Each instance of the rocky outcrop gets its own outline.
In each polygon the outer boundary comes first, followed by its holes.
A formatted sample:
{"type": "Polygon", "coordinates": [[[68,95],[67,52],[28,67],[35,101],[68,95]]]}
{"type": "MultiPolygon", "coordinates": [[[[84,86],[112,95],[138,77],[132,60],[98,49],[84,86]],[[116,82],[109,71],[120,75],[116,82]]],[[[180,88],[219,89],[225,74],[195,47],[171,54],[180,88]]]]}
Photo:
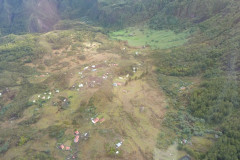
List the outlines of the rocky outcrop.
{"type": "Polygon", "coordinates": [[[45,32],[53,29],[53,26],[57,23],[60,18],[58,11],[58,5],[56,1],[52,0],[40,0],[33,2],[33,5],[28,6],[27,3],[27,10],[31,13],[29,18],[28,29],[29,32],[45,32]]]}
{"type": "Polygon", "coordinates": [[[0,27],[3,33],[4,32],[8,33],[29,32],[45,32],[50,30],[54,28],[52,27],[57,23],[60,18],[58,11],[58,2],[54,0],[10,0],[12,1],[6,0],[0,0],[0,27]]]}

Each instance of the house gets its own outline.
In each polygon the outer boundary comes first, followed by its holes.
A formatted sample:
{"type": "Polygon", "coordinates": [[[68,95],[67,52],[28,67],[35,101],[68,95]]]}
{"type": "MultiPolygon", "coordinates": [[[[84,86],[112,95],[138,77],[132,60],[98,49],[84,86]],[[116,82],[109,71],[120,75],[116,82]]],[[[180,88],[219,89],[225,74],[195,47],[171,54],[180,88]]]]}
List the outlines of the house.
{"type": "Polygon", "coordinates": [[[186,90],[186,87],[182,86],[183,87],[180,87],[181,92],[182,91],[186,90]]]}
{"type": "Polygon", "coordinates": [[[64,149],[64,145],[62,143],[60,146],[60,149],[64,150],[62,149],[64,149]]]}
{"type": "Polygon", "coordinates": [[[119,86],[123,85],[122,84],[118,82],[117,85],[119,86]]]}
{"type": "Polygon", "coordinates": [[[82,137],[85,141],[86,140],[89,138],[90,134],[91,133],[87,132],[83,134],[82,137]]]}
{"type": "Polygon", "coordinates": [[[181,144],[186,144],[188,141],[185,139],[184,138],[181,142],[181,144]]]}
{"type": "Polygon", "coordinates": [[[116,144],[116,148],[119,148],[122,144],[122,142],[120,142],[116,144]]]}
{"type": "Polygon", "coordinates": [[[79,142],[79,135],[78,135],[74,138],[74,142],[77,143],[79,142]]]}
{"type": "Polygon", "coordinates": [[[67,151],[70,150],[70,147],[65,146],[67,147],[65,148],[67,151]]]}
{"type": "Polygon", "coordinates": [[[136,72],[137,68],[135,67],[133,67],[133,72],[136,72]]]}
{"type": "Polygon", "coordinates": [[[91,119],[92,123],[96,124],[99,120],[98,116],[97,118],[93,119],[92,117],[91,119]]]}
{"type": "Polygon", "coordinates": [[[79,135],[79,131],[77,129],[75,132],[75,135],[79,135]]]}
{"type": "Polygon", "coordinates": [[[186,155],[185,156],[179,159],[180,160],[191,160],[190,156],[186,155]]]}
{"type": "Polygon", "coordinates": [[[104,76],[101,78],[106,79],[107,79],[107,76],[104,76]]]}
{"type": "Polygon", "coordinates": [[[105,121],[105,119],[103,118],[99,120],[100,122],[101,123],[105,121]]]}

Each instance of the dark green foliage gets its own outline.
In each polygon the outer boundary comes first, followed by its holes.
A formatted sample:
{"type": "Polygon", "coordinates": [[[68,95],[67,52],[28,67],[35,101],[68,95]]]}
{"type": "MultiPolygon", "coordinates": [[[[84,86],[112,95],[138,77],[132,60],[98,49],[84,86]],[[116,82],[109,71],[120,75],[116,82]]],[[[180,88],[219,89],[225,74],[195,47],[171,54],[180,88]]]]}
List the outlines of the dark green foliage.
{"type": "Polygon", "coordinates": [[[221,128],[223,132],[223,136],[220,137],[220,138],[215,144],[209,151],[204,159],[207,160],[220,160],[218,159],[225,160],[236,160],[240,159],[240,131],[240,121],[239,116],[240,112],[238,111],[237,111],[230,116],[221,126],[221,128]]]}
{"type": "MultiPolygon", "coordinates": [[[[202,136],[206,132],[220,136],[214,146],[210,148],[208,153],[199,154],[194,150],[184,145],[180,147],[197,159],[216,160],[222,160],[239,159],[239,130],[239,109],[240,105],[239,78],[239,54],[240,46],[239,42],[240,38],[239,33],[238,18],[235,14],[239,12],[235,6],[239,6],[239,2],[228,1],[235,4],[226,9],[227,1],[209,1],[211,7],[205,10],[212,8],[211,12],[214,12],[214,14],[209,14],[210,12],[205,12],[206,15],[197,14],[195,19],[198,23],[199,30],[194,35],[186,46],[172,49],[167,51],[156,51],[155,58],[158,57],[157,63],[158,69],[158,73],[174,76],[186,76],[201,75],[204,81],[190,93],[189,96],[179,97],[178,92],[170,92],[178,103],[173,103],[177,106],[181,105],[180,101],[184,98],[186,102],[186,107],[193,116],[206,120],[206,124],[210,124],[215,131],[204,130],[204,123],[200,122],[189,121],[187,114],[183,112],[180,114],[175,113],[168,114],[164,122],[167,127],[174,129],[176,133],[184,138],[188,135],[193,135],[202,136]]],[[[203,4],[203,2],[191,1],[184,7],[188,7],[191,3],[195,3],[203,4]]],[[[182,18],[181,11],[179,16],[182,18]]],[[[187,1],[183,1],[183,3],[187,3],[187,1]]],[[[198,8],[202,8],[201,4],[198,8]]],[[[168,87],[165,91],[169,91],[168,87]]],[[[161,22],[160,25],[165,23],[161,22]]]]}
{"type": "Polygon", "coordinates": [[[0,27],[0,34],[1,36],[1,31],[3,35],[11,33],[17,33],[26,32],[27,23],[26,16],[27,16],[26,12],[23,11],[25,7],[24,6],[22,2],[22,1],[17,0],[9,1],[1,0],[0,3],[0,22],[1,20],[0,27]]]}
{"type": "Polygon", "coordinates": [[[123,152],[119,151],[119,154],[116,154],[117,149],[116,148],[116,147],[107,143],[107,145],[106,143],[104,147],[105,147],[106,154],[111,157],[118,157],[122,155],[122,153],[123,152]]]}
{"type": "Polygon", "coordinates": [[[46,84],[50,84],[56,87],[56,88],[65,89],[68,87],[69,83],[69,76],[67,74],[59,73],[60,74],[56,74],[52,75],[46,79],[43,83],[46,84]]]}
{"type": "Polygon", "coordinates": [[[19,139],[18,144],[18,146],[21,146],[25,144],[30,140],[29,137],[25,136],[21,136],[19,139]]]}
{"type": "Polygon", "coordinates": [[[56,159],[51,156],[51,152],[49,150],[43,151],[39,151],[32,149],[30,149],[26,151],[25,155],[24,155],[20,157],[18,157],[15,159],[13,160],[19,160],[17,159],[22,160],[29,159],[34,160],[32,159],[37,160],[52,160],[56,159]]]}
{"type": "Polygon", "coordinates": [[[49,154],[51,153],[45,152],[38,152],[34,157],[35,160],[46,160],[46,159],[50,160],[54,160],[56,158],[54,158],[49,154]]]}
{"type": "MultiPolygon", "coordinates": [[[[197,159],[202,159],[203,156],[199,153],[194,151],[194,150],[190,148],[185,146],[186,145],[179,144],[178,146],[178,150],[182,150],[189,154],[191,157],[195,157],[197,159]]],[[[184,158],[183,160],[185,160],[184,158]]],[[[188,160],[187,158],[186,160],[188,160]]]]}
{"type": "Polygon", "coordinates": [[[2,140],[0,140],[0,154],[3,153],[4,153],[8,150],[9,146],[9,142],[6,141],[6,142],[2,140]]]}
{"type": "Polygon", "coordinates": [[[52,138],[56,138],[58,140],[62,138],[65,134],[65,132],[66,128],[62,126],[56,125],[52,126],[51,126],[47,129],[50,137],[52,138]]]}
{"type": "Polygon", "coordinates": [[[226,79],[217,77],[219,78],[212,79],[203,83],[200,87],[200,88],[195,90],[192,94],[191,92],[189,107],[189,108],[193,114],[195,116],[203,118],[208,122],[215,123],[219,123],[224,121],[224,118],[231,114],[235,109],[239,108],[240,101],[239,94],[238,85],[235,83],[226,79]]]}
{"type": "Polygon", "coordinates": [[[166,149],[166,148],[174,143],[174,136],[170,134],[171,132],[168,133],[162,132],[158,134],[156,146],[161,149],[162,148],[166,149]]]}
{"type": "Polygon", "coordinates": [[[86,112],[89,117],[94,118],[97,116],[96,109],[97,108],[93,105],[92,105],[88,107],[85,112],[86,112]]]}
{"type": "Polygon", "coordinates": [[[40,55],[44,53],[44,51],[43,47],[41,47],[36,39],[36,37],[32,35],[28,35],[20,36],[11,35],[0,38],[0,86],[1,88],[18,86],[23,85],[16,82],[26,77],[27,76],[31,75],[36,72],[36,70],[30,67],[26,66],[23,65],[36,58],[42,56],[40,55]]]}
{"type": "Polygon", "coordinates": [[[52,49],[57,50],[69,44],[70,44],[70,35],[68,33],[62,32],[57,34],[52,34],[51,36],[51,34],[46,37],[48,42],[52,45],[52,49]]]}
{"type": "Polygon", "coordinates": [[[38,42],[35,37],[36,36],[30,35],[18,36],[10,35],[5,37],[0,38],[0,59],[1,63],[6,62],[13,62],[11,63],[18,62],[21,64],[22,61],[28,59],[28,60],[41,55],[35,55],[37,54],[41,54],[40,49],[42,49],[42,48],[38,43],[38,42]]]}
{"type": "Polygon", "coordinates": [[[223,51],[214,47],[209,46],[205,45],[187,45],[189,46],[173,49],[170,53],[168,52],[157,52],[154,54],[154,58],[158,58],[156,64],[158,67],[157,71],[160,73],[172,76],[190,76],[197,75],[205,71],[206,71],[207,68],[214,67],[219,58],[223,53],[223,51]]]}
{"type": "Polygon", "coordinates": [[[29,83],[26,79],[26,81],[23,81],[23,83],[21,87],[19,92],[12,102],[12,103],[6,105],[1,109],[0,113],[0,117],[1,119],[8,118],[19,118],[22,114],[24,110],[25,109],[33,104],[28,101],[30,97],[31,96],[37,93],[44,91],[45,87],[45,86],[37,84],[33,84],[29,83]]]}
{"type": "Polygon", "coordinates": [[[19,123],[19,125],[24,125],[28,126],[32,124],[34,124],[40,119],[40,115],[38,114],[34,114],[34,115],[30,117],[30,118],[19,123]]]}
{"type": "Polygon", "coordinates": [[[196,136],[203,136],[205,132],[205,126],[204,128],[205,121],[202,119],[196,118],[187,113],[183,112],[184,111],[180,111],[176,113],[174,112],[170,112],[166,115],[166,119],[164,120],[163,125],[168,128],[169,128],[175,132],[178,138],[183,139],[190,139],[193,135],[196,136]]]}
{"type": "Polygon", "coordinates": [[[169,16],[168,14],[168,16],[158,13],[160,14],[155,15],[150,21],[149,27],[153,29],[159,30],[164,29],[169,29],[177,31],[184,30],[184,29],[187,28],[187,24],[188,25],[187,21],[183,21],[178,18],[174,16],[169,16]]]}
{"type": "Polygon", "coordinates": [[[0,3],[0,18],[1,22],[0,27],[2,31],[2,34],[15,33],[20,33],[30,31],[38,32],[39,31],[44,31],[47,29],[42,29],[40,25],[37,23],[40,18],[49,30],[56,23],[58,18],[65,19],[80,19],[85,22],[89,23],[91,21],[101,24],[106,27],[119,28],[139,23],[143,21],[150,20],[150,24],[151,28],[158,29],[166,28],[180,30],[192,25],[197,22],[201,22],[224,10],[231,3],[227,0],[198,0],[194,1],[184,0],[181,1],[177,0],[141,0],[141,2],[134,0],[133,1],[127,0],[114,1],[108,0],[103,0],[99,1],[95,0],[54,0],[50,2],[43,2],[46,3],[53,8],[57,8],[56,14],[61,13],[57,16],[48,13],[44,13],[41,7],[36,7],[39,3],[33,0],[29,1],[17,1],[16,3],[12,3],[9,1],[1,1],[0,3]],[[40,16],[38,12],[42,12],[40,16]]]}
{"type": "Polygon", "coordinates": [[[80,18],[81,17],[93,15],[91,12],[96,12],[97,10],[97,0],[70,0],[72,1],[66,0],[59,0],[59,10],[60,10],[62,14],[61,14],[63,18],[74,19],[80,18]]]}

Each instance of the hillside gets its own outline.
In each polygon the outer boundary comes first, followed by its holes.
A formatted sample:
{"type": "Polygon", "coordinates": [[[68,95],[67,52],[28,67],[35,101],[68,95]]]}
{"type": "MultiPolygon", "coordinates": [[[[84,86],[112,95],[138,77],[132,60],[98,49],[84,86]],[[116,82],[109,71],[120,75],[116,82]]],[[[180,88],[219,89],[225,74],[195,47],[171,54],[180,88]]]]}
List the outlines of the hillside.
{"type": "Polygon", "coordinates": [[[240,60],[240,2],[232,0],[126,0],[50,0],[16,0],[12,1],[0,0],[0,155],[0,159],[113,159],[136,159],[140,160],[159,159],[167,160],[180,158],[187,155],[194,160],[236,160],[240,159],[239,141],[240,137],[239,119],[240,99],[239,78],[240,60]]]}

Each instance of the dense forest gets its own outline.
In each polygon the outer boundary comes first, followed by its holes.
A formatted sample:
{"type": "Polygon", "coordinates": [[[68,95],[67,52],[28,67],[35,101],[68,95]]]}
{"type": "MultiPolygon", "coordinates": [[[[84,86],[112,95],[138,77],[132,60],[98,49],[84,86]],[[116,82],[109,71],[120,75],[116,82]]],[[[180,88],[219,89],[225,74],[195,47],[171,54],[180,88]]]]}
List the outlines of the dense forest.
{"type": "MultiPolygon", "coordinates": [[[[183,150],[196,159],[213,160],[240,160],[240,82],[240,33],[240,2],[235,0],[120,0],[116,1],[110,0],[30,0],[0,0],[0,89],[20,86],[17,94],[13,92],[12,101],[0,99],[0,119],[5,120],[14,117],[21,117],[24,109],[32,105],[28,100],[31,95],[41,92],[47,88],[45,83],[34,84],[29,82],[28,77],[39,72],[26,65],[50,52],[49,48],[42,43],[39,32],[46,32],[56,29],[65,29],[63,24],[68,24],[83,20],[88,25],[102,27],[102,29],[92,29],[83,25],[78,30],[89,28],[87,32],[76,36],[79,41],[83,41],[85,35],[89,35],[90,39],[97,39],[97,33],[106,34],[112,31],[138,25],[146,25],[153,30],[172,30],[177,33],[187,30],[192,34],[186,44],[168,49],[151,49],[149,58],[153,59],[156,68],[155,72],[159,80],[159,84],[171,101],[170,105],[174,108],[174,112],[168,112],[163,123],[169,132],[180,139],[190,139],[194,136],[203,136],[211,132],[217,137],[211,147],[205,152],[193,150],[179,143],[179,150],[183,150]],[[184,79],[194,77],[199,79],[199,84],[185,94],[180,94],[163,85],[165,76],[184,79]],[[61,27],[58,22],[63,23],[61,27]]],[[[48,38],[47,42],[53,46],[53,50],[58,49],[67,44],[71,36],[68,33],[48,38]]],[[[0,154],[7,152],[8,142],[0,138],[0,154]]],[[[157,146],[164,147],[162,139],[168,140],[166,135],[159,134],[157,146]]],[[[172,138],[166,144],[166,147],[172,143],[172,138]]],[[[42,105],[46,101],[41,101],[38,105],[42,105]]]]}
{"type": "Polygon", "coordinates": [[[147,21],[148,21],[150,27],[154,29],[160,29],[164,28],[175,29],[182,29],[204,21],[219,13],[232,2],[226,0],[198,1],[193,1],[187,0],[183,1],[169,0],[155,0],[145,1],[147,0],[135,1],[122,0],[115,2],[116,1],[96,0],[79,0],[81,1],[73,0],[70,1],[66,0],[55,0],[50,2],[46,0],[40,1],[12,1],[1,0],[1,25],[2,34],[7,33],[18,33],[32,31],[49,31],[59,19],[79,19],[84,18],[107,27],[114,28],[120,28],[130,26],[147,21]],[[47,27],[42,26],[37,20],[41,20],[47,27]]]}

